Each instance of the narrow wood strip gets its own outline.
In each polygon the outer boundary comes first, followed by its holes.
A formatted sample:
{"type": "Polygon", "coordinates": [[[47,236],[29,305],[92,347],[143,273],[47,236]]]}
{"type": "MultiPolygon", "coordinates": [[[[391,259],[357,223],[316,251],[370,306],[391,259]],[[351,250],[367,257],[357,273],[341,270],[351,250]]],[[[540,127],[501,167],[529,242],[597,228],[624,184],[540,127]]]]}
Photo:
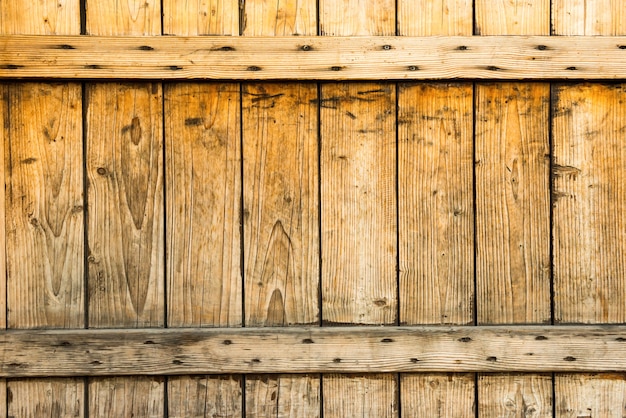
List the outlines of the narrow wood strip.
{"type": "Polygon", "coordinates": [[[213,328],[158,329],[21,330],[7,331],[0,336],[0,377],[146,375],[238,373],[358,373],[417,372],[583,372],[626,371],[626,327],[614,325],[596,326],[535,326],[424,327],[316,327],[223,329],[213,328]]]}
{"type": "Polygon", "coordinates": [[[133,79],[217,79],[262,80],[274,79],[313,80],[449,79],[454,78],[479,79],[611,79],[626,78],[626,37],[560,37],[538,36],[438,37],[224,37],[159,37],[55,36],[11,35],[0,37],[0,78],[133,79]]]}

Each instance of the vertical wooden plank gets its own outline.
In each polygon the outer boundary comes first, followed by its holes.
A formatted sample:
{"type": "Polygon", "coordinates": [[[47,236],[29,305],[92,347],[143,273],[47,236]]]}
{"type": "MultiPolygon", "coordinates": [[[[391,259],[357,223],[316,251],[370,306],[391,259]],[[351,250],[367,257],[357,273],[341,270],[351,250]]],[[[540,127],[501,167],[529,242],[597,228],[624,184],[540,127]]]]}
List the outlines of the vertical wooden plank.
{"type": "MultiPolygon", "coordinates": [[[[89,327],[151,327],[164,325],[164,282],[163,165],[162,88],[160,83],[109,83],[86,85],[87,123],[86,165],[88,184],[88,259],[89,327]]],[[[89,379],[89,416],[121,416],[134,414],[141,416],[164,416],[164,380],[147,377],[89,379]]],[[[161,33],[160,0],[86,0],[86,32],[93,35],[157,35],[161,33]]]]}
{"type": "MultiPolygon", "coordinates": [[[[400,324],[473,324],[474,277],[473,144],[473,89],[470,83],[403,83],[398,86],[398,177],[400,324]]],[[[449,417],[471,416],[474,412],[475,375],[471,374],[401,374],[401,414],[408,416],[449,417]]],[[[405,0],[398,2],[398,34],[408,36],[471,35],[473,28],[472,0],[405,0]]]]}
{"type": "MultiPolygon", "coordinates": [[[[167,227],[168,245],[167,255],[168,311],[168,327],[223,327],[242,326],[241,205],[240,93],[239,83],[176,83],[165,86],[167,227]]],[[[224,376],[179,376],[168,379],[168,415],[183,417],[223,416],[236,417],[242,414],[242,383],[240,377],[224,376]]],[[[164,33],[183,36],[212,35],[239,35],[239,5],[237,1],[165,0],[163,4],[164,33]]]]}
{"type": "MultiPolygon", "coordinates": [[[[550,152],[548,123],[550,90],[547,83],[489,83],[476,85],[475,110],[475,170],[477,255],[476,263],[477,324],[527,323],[547,323],[551,321],[550,203],[549,186],[550,152]]],[[[550,0],[476,0],[475,5],[475,33],[483,35],[548,35],[550,30],[550,0]]],[[[479,374],[478,387],[479,417],[490,417],[508,403],[508,394],[519,392],[519,387],[533,387],[533,382],[551,377],[530,374],[498,376],[498,385],[490,384],[489,376],[479,374]]],[[[542,398],[537,403],[532,416],[551,416],[552,390],[535,393],[542,398]]]]}
{"type": "MultiPolygon", "coordinates": [[[[624,323],[626,319],[626,291],[623,281],[615,279],[626,274],[626,226],[624,182],[626,178],[626,147],[624,140],[626,105],[626,86],[622,84],[609,85],[583,83],[555,85],[553,92],[553,191],[554,305],[555,323],[624,323]]],[[[583,416],[622,416],[626,413],[624,399],[625,380],[623,375],[603,374],[556,374],[555,392],[558,417],[583,416]]],[[[555,35],[617,36],[626,34],[626,9],[622,1],[606,0],[555,0],[553,6],[553,29],[555,35]]]]}
{"type": "MultiPolygon", "coordinates": [[[[3,187],[0,187],[0,330],[6,329],[7,325],[7,284],[6,279],[7,275],[6,264],[6,178],[5,155],[5,144],[10,140],[9,133],[10,120],[9,109],[9,85],[0,83],[0,125],[0,183],[3,187]]],[[[6,396],[7,390],[6,383],[6,379],[0,379],[0,416],[6,416],[7,412],[7,400],[6,396]]]]}
{"type": "Polygon", "coordinates": [[[552,402],[552,375],[533,375],[495,374],[493,375],[481,375],[479,379],[479,400],[478,408],[480,416],[485,417],[518,418],[518,417],[551,418],[553,409],[552,402]]]}
{"type": "MultiPolygon", "coordinates": [[[[322,303],[323,321],[329,324],[394,324],[397,320],[397,226],[396,177],[396,87],[390,83],[329,83],[321,86],[320,108],[321,154],[322,303]]],[[[398,416],[397,376],[380,374],[360,376],[326,375],[323,382],[324,417],[361,416],[398,416]]],[[[320,0],[320,34],[333,36],[392,35],[396,33],[395,0],[320,0]]]]}
{"type": "Polygon", "coordinates": [[[370,417],[391,418],[398,417],[397,381],[396,376],[381,374],[369,375],[332,375],[324,378],[324,417],[370,417]]]}
{"type": "Polygon", "coordinates": [[[431,417],[435,418],[450,417],[475,417],[475,374],[451,374],[439,373],[437,374],[401,374],[401,406],[402,416],[411,417],[431,417]]]}
{"type": "Polygon", "coordinates": [[[560,418],[589,417],[611,417],[620,418],[626,415],[626,377],[622,374],[557,374],[555,378],[556,417],[560,418]]]}
{"type": "MultiPolygon", "coordinates": [[[[3,183],[0,197],[2,216],[2,241],[0,246],[2,279],[0,327],[27,328],[84,327],[83,240],[83,194],[81,88],[79,84],[13,83],[2,87],[3,142],[0,147],[3,183]]],[[[80,379],[29,379],[17,381],[0,381],[0,415],[25,416],[57,415],[82,416],[84,401],[84,382],[80,379]]],[[[79,0],[42,0],[35,2],[1,2],[0,7],[0,34],[68,35],[80,33],[80,17],[79,0]]]]}
{"type": "MultiPolygon", "coordinates": [[[[243,161],[244,204],[245,308],[247,326],[280,326],[318,323],[319,267],[319,218],[318,127],[317,86],[311,83],[245,84],[242,89],[243,161]]],[[[246,415],[253,417],[320,416],[320,384],[318,375],[273,375],[269,376],[250,376],[246,378],[246,415]]],[[[245,0],[243,4],[242,32],[244,36],[270,36],[315,35],[317,31],[316,0],[245,0]]]]}

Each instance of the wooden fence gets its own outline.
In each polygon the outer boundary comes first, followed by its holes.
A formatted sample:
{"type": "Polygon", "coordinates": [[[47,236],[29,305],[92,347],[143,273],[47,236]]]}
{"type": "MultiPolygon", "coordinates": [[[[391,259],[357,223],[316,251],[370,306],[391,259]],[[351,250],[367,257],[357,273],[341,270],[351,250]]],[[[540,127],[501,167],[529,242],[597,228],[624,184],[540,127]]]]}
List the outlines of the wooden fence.
{"type": "Polygon", "coordinates": [[[624,417],[626,409],[626,86],[626,1],[616,0],[103,0],[0,0],[0,156],[4,188],[0,188],[0,269],[7,275],[0,287],[0,328],[0,416],[141,417],[624,417]]]}

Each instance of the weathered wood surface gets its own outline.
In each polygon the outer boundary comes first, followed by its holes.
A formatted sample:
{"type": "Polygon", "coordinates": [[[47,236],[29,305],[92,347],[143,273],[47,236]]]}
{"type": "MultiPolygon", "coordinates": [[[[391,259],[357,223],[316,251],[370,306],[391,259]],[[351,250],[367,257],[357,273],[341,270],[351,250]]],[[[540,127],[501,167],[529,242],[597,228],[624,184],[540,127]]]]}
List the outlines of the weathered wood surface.
{"type": "MultiPolygon", "coordinates": [[[[299,324],[319,324],[320,239],[319,234],[319,189],[318,86],[312,83],[242,84],[243,170],[243,206],[245,300],[246,326],[278,327],[299,324]]],[[[314,417],[319,415],[321,394],[319,375],[254,375],[245,377],[245,414],[251,417],[284,417],[301,416],[314,417]]],[[[317,35],[317,16],[316,1],[248,0],[242,3],[242,36],[274,36],[317,35]]]]}
{"type": "Polygon", "coordinates": [[[205,37],[67,36],[51,37],[16,35],[0,37],[0,79],[28,78],[95,79],[169,79],[306,80],[465,79],[626,79],[626,37],[511,36],[457,37],[392,37],[388,36],[320,37],[301,36],[297,37],[205,37]]]}
{"type": "Polygon", "coordinates": [[[398,387],[397,376],[384,374],[367,374],[365,375],[333,375],[324,378],[324,393],[323,416],[336,418],[351,417],[371,417],[392,418],[399,417],[399,408],[397,395],[398,387]]]}
{"type": "MultiPolygon", "coordinates": [[[[624,323],[626,319],[626,288],[622,279],[626,271],[626,226],[624,182],[626,178],[626,146],[624,142],[626,86],[622,84],[610,85],[581,83],[577,84],[556,84],[552,89],[553,103],[553,156],[552,173],[553,179],[554,323],[624,323]]],[[[622,375],[602,374],[572,375],[555,374],[556,417],[589,416],[621,417],[626,409],[624,399],[626,378],[622,375]]],[[[626,8],[623,1],[599,0],[554,0],[552,10],[554,35],[603,36],[626,35],[626,8]]]]}
{"type": "MultiPolygon", "coordinates": [[[[1,86],[2,125],[0,151],[1,155],[0,246],[0,328],[26,328],[83,327],[85,314],[84,251],[84,222],[82,116],[81,88],[79,84],[10,83],[1,86]]],[[[83,416],[85,402],[84,379],[45,379],[0,381],[0,416],[83,416]]],[[[0,6],[0,34],[80,35],[80,3],[76,0],[44,0],[33,2],[5,1],[0,6]]]]}
{"type": "MultiPolygon", "coordinates": [[[[88,310],[88,326],[96,328],[125,327],[162,327],[165,323],[164,212],[163,93],[161,83],[126,83],[86,84],[86,159],[88,219],[87,226],[87,249],[89,301],[88,310]]],[[[164,416],[166,401],[165,378],[135,377],[88,378],[88,416],[164,416]]],[[[136,36],[161,34],[161,2],[154,0],[88,0],[86,8],[86,32],[94,36],[107,35],[136,36]]]]}
{"type": "Polygon", "coordinates": [[[480,375],[479,380],[478,407],[478,416],[486,418],[498,417],[507,418],[529,417],[534,418],[552,418],[553,407],[552,402],[552,375],[538,375],[494,374],[492,375],[480,375]]]}
{"type": "Polygon", "coordinates": [[[242,395],[241,378],[229,376],[204,376],[169,376],[168,381],[168,417],[175,418],[196,418],[213,417],[238,418],[242,416],[242,395]]]}
{"type": "Polygon", "coordinates": [[[400,386],[401,390],[401,406],[402,416],[409,417],[431,417],[435,418],[452,417],[475,417],[475,374],[467,373],[435,373],[427,374],[421,373],[419,374],[401,374],[400,386]]]}
{"type": "Polygon", "coordinates": [[[514,326],[442,327],[320,327],[254,328],[170,328],[62,330],[10,330],[0,335],[0,353],[4,360],[0,365],[0,377],[107,375],[159,375],[247,373],[317,373],[321,372],[356,373],[431,372],[540,372],[626,371],[626,328],[618,325],[562,326],[514,326]]]}

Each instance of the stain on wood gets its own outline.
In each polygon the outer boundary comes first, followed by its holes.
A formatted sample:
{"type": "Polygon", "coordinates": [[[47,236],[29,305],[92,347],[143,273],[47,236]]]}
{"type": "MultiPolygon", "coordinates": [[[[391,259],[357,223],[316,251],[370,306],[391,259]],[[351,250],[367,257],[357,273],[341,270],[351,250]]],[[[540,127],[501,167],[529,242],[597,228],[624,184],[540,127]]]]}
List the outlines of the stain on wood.
{"type": "Polygon", "coordinates": [[[84,417],[85,408],[84,401],[84,378],[47,378],[45,379],[18,379],[9,381],[6,391],[6,402],[8,417],[84,417]]]}
{"type": "Polygon", "coordinates": [[[551,418],[553,409],[552,400],[552,375],[536,375],[494,374],[492,375],[481,375],[479,379],[478,408],[478,416],[488,418],[492,417],[513,418],[523,417],[542,418],[551,418]]]}
{"type": "Polygon", "coordinates": [[[240,377],[226,376],[170,376],[168,380],[168,416],[172,418],[196,418],[213,417],[236,418],[242,417],[242,390],[240,377]]]}
{"type": "Polygon", "coordinates": [[[246,378],[246,416],[255,417],[320,417],[320,380],[319,375],[267,375],[259,376],[251,375],[246,378]]]}
{"type": "Polygon", "coordinates": [[[163,395],[164,377],[112,377],[104,379],[90,379],[89,384],[89,416],[126,417],[164,417],[164,402],[163,395]]]}

